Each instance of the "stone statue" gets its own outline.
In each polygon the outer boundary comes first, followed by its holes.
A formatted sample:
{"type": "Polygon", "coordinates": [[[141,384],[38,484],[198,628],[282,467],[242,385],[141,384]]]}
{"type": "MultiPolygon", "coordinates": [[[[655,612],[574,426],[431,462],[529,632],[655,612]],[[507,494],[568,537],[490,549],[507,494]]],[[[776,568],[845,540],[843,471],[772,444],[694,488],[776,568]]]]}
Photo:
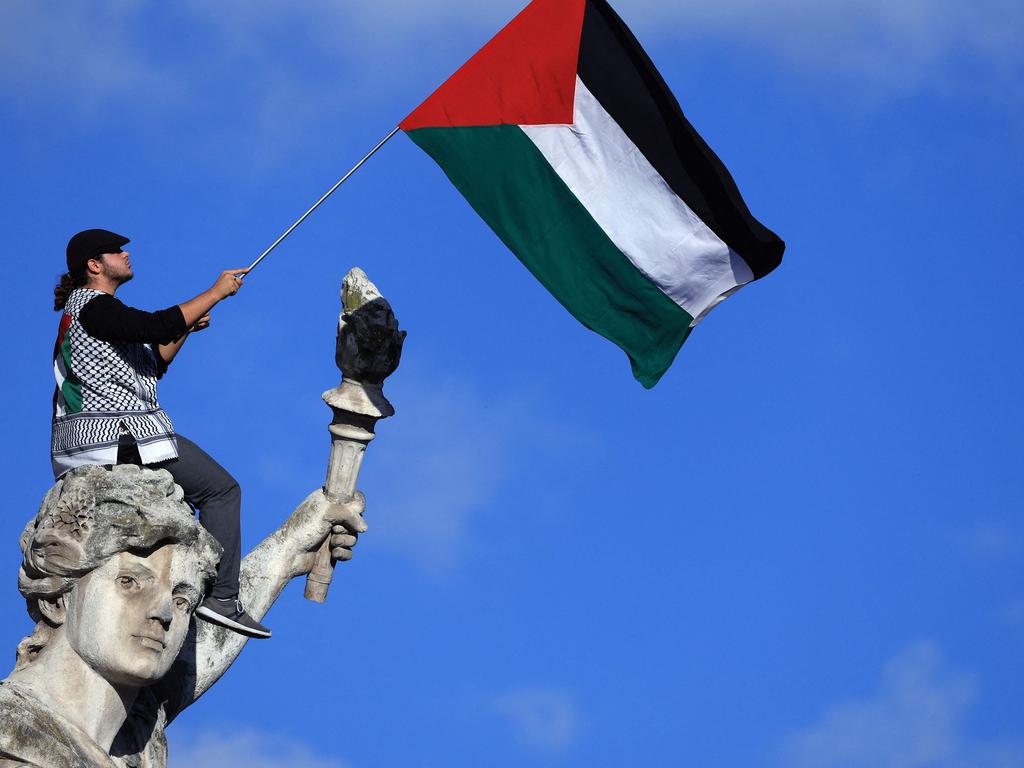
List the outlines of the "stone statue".
{"type": "MultiPolygon", "coordinates": [[[[67,473],[47,492],[39,511],[22,532],[19,586],[36,627],[18,646],[15,669],[0,685],[0,767],[31,766],[42,768],[167,768],[166,727],[225,673],[243,648],[248,638],[192,617],[215,573],[220,547],[198,523],[168,471],[121,465],[112,467],[84,466],[67,473]]],[[[262,618],[290,580],[320,568],[321,578],[306,585],[322,603],[333,562],[350,559],[358,535],[365,531],[362,495],[353,491],[362,455],[376,420],[394,412],[381,392],[381,382],[397,366],[405,333],[399,331],[389,305],[360,271],[352,270],[343,286],[343,312],[338,334],[338,358],[345,376],[341,387],[324,394],[336,416],[331,426],[332,450],[327,486],[313,491],[276,531],[244,558],[241,568],[241,596],[254,618],[262,618]],[[356,360],[366,385],[352,377],[356,360]]]]}

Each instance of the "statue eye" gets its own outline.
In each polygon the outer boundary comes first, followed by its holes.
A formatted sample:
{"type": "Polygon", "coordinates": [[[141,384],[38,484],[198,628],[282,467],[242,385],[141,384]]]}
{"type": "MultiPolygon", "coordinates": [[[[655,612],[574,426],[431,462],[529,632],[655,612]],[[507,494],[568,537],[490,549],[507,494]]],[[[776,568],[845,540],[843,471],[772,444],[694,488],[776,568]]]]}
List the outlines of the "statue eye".
{"type": "Polygon", "coordinates": [[[119,586],[126,590],[133,590],[139,588],[139,582],[135,577],[127,575],[120,575],[116,581],[119,586]]]}
{"type": "Polygon", "coordinates": [[[187,611],[191,609],[191,604],[189,600],[183,597],[177,597],[175,600],[175,604],[178,609],[182,611],[187,611]]]}

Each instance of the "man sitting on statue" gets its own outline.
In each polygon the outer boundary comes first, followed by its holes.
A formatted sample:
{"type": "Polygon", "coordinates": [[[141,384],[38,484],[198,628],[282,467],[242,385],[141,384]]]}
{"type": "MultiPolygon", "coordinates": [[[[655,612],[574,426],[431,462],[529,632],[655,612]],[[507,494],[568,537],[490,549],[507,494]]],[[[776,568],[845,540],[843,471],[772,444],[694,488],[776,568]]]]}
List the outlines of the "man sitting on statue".
{"type": "Polygon", "coordinates": [[[195,613],[204,619],[251,637],[269,638],[271,631],[251,617],[239,599],[240,525],[241,490],[233,477],[197,445],[176,432],[157,399],[157,380],[161,378],[191,332],[207,328],[212,307],[240,290],[245,269],[223,271],[213,286],[187,302],[155,312],[146,312],[126,306],[115,297],[116,290],[134,277],[129,254],[123,249],[129,238],[101,229],[90,229],[74,235],[67,245],[67,269],[54,291],[54,310],[63,312],[54,351],[56,390],[54,395],[51,452],[54,474],[57,479],[70,469],[89,464],[109,465],[130,463],[167,469],[184,491],[186,501],[199,512],[199,520],[223,549],[213,590],[195,613]]]}

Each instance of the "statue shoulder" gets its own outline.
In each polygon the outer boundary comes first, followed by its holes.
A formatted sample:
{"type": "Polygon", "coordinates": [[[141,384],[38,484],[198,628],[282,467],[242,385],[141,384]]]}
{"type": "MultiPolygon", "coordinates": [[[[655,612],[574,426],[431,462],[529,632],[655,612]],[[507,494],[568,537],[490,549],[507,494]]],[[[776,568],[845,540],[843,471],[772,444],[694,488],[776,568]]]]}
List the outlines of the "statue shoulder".
{"type": "Polygon", "coordinates": [[[38,766],[42,768],[118,768],[118,764],[103,750],[79,729],[45,706],[20,685],[0,680],[0,766],[38,766]]]}

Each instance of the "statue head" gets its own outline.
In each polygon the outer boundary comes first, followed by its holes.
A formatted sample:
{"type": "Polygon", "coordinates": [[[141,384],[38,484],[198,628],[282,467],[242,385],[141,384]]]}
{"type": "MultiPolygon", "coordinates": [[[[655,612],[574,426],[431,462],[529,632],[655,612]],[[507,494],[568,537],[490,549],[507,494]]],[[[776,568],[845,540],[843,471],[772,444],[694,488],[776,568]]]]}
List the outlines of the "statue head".
{"type": "Polygon", "coordinates": [[[45,646],[62,633],[68,645],[89,667],[113,684],[142,687],[164,677],[181,649],[195,609],[215,575],[221,548],[197,522],[169,472],[119,464],[113,467],[84,466],[67,473],[47,492],[37,516],[26,526],[21,538],[23,560],[19,575],[19,589],[26,599],[29,614],[37,623],[35,632],[19,644],[16,671],[34,663],[45,646]]]}

